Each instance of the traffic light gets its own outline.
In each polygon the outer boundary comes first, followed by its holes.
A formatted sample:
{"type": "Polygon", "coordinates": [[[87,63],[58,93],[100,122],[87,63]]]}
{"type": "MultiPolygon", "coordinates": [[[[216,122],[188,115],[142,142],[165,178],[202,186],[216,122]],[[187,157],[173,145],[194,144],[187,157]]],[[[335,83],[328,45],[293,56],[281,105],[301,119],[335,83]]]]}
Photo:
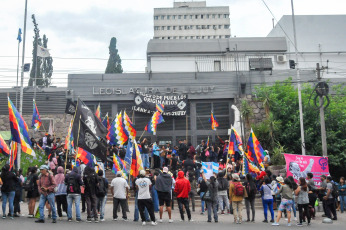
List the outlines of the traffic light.
{"type": "Polygon", "coordinates": [[[295,61],[293,60],[289,60],[289,65],[290,69],[295,69],[295,61]]]}
{"type": "Polygon", "coordinates": [[[29,72],[30,68],[30,63],[26,63],[25,65],[24,63],[23,71],[25,72],[29,72]]]}

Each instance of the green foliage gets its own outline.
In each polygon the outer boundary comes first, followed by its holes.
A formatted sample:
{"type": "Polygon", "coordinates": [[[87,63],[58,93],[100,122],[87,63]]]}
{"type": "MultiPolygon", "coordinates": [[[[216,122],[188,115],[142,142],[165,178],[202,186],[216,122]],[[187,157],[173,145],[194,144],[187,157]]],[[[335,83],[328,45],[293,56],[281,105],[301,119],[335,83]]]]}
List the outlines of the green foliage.
{"type": "Polygon", "coordinates": [[[241,106],[240,111],[241,115],[245,120],[245,124],[246,122],[247,127],[250,127],[251,123],[251,118],[253,115],[253,110],[248,101],[244,99],[242,100],[241,101],[241,106]]]}
{"type": "Polygon", "coordinates": [[[121,63],[121,59],[118,53],[118,49],[116,47],[117,39],[114,37],[112,37],[110,42],[109,49],[109,58],[105,72],[106,73],[122,73],[123,71],[121,63]]]}
{"type": "MultiPolygon", "coordinates": [[[[280,146],[284,146],[283,152],[297,154],[301,154],[300,125],[298,99],[298,94],[297,90],[292,83],[292,78],[282,82],[277,82],[271,86],[262,85],[256,88],[256,94],[262,101],[267,100],[270,108],[270,114],[266,121],[256,125],[254,128],[256,135],[264,148],[266,148],[271,152],[280,150],[280,146]]],[[[333,94],[329,94],[330,103],[328,108],[325,111],[325,117],[329,162],[332,167],[340,167],[346,163],[346,88],[342,85],[337,85],[332,87],[333,94]]],[[[306,153],[309,155],[322,155],[320,122],[319,109],[315,107],[312,101],[316,95],[313,91],[315,87],[309,83],[303,86],[302,92],[303,112],[305,136],[305,141],[306,153]],[[311,98],[309,102],[310,94],[311,98]]]]}
{"type": "Polygon", "coordinates": [[[285,159],[283,154],[284,152],[284,146],[281,146],[280,143],[277,143],[273,150],[271,158],[271,163],[273,163],[275,165],[285,165],[285,159]]]}

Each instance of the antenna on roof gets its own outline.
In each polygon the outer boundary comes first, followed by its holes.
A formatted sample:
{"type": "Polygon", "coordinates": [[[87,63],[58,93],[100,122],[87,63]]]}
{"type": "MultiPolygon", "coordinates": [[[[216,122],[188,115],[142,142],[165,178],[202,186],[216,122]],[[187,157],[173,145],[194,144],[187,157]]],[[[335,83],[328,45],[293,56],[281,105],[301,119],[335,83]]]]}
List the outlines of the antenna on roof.
{"type": "Polygon", "coordinates": [[[274,29],[274,18],[272,18],[272,26],[274,29]]]}

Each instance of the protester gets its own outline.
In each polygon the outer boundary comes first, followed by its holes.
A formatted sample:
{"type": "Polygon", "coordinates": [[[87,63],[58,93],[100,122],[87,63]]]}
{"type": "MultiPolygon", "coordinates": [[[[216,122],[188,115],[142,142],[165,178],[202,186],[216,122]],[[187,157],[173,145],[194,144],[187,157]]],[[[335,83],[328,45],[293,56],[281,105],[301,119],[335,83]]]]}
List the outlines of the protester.
{"type": "Polygon", "coordinates": [[[5,219],[6,217],[6,207],[7,201],[8,199],[9,207],[10,219],[13,219],[14,215],[14,208],[13,204],[15,195],[15,185],[18,181],[18,179],[14,173],[10,171],[10,165],[6,164],[7,165],[4,165],[1,171],[1,176],[0,176],[2,183],[1,181],[2,205],[3,217],[1,218],[5,219]]]}
{"type": "Polygon", "coordinates": [[[55,197],[57,205],[57,210],[59,218],[62,218],[62,212],[63,210],[66,214],[67,212],[67,187],[65,183],[65,179],[64,170],[60,165],[57,169],[57,175],[55,175],[55,179],[57,187],[57,190],[55,194],[55,197]]]}
{"type": "Polygon", "coordinates": [[[201,213],[199,214],[204,215],[205,207],[205,201],[202,199],[205,193],[206,191],[207,193],[208,187],[205,180],[203,178],[203,170],[200,170],[200,173],[201,175],[198,180],[198,187],[199,191],[198,192],[201,199],[201,213]]]}
{"type": "Polygon", "coordinates": [[[98,186],[96,190],[96,195],[98,199],[100,212],[100,221],[105,221],[104,217],[105,215],[105,207],[107,199],[107,195],[109,184],[108,180],[104,176],[104,172],[103,170],[99,170],[97,174],[98,174],[97,181],[98,179],[98,186]]]}
{"type": "Polygon", "coordinates": [[[325,175],[321,175],[320,180],[321,178],[321,183],[319,188],[318,189],[319,192],[318,195],[319,200],[322,201],[324,214],[323,213],[322,217],[327,217],[326,202],[326,200],[324,198],[326,194],[327,190],[327,186],[326,177],[325,175]]]}
{"type": "Polygon", "coordinates": [[[150,217],[152,226],[153,225],[157,225],[156,221],[155,220],[154,208],[153,203],[151,199],[150,192],[152,183],[149,178],[146,178],[145,175],[146,174],[144,170],[140,170],[140,176],[136,181],[136,187],[138,190],[138,207],[140,214],[142,222],[142,225],[146,225],[146,221],[144,212],[145,208],[148,210],[150,217]]]}
{"type": "Polygon", "coordinates": [[[16,175],[18,180],[17,181],[15,184],[15,195],[13,204],[14,206],[14,217],[20,217],[21,215],[21,210],[20,206],[22,191],[22,185],[23,183],[21,177],[21,170],[15,170],[16,175]]]}
{"type": "Polygon", "coordinates": [[[343,177],[341,177],[339,182],[338,189],[339,196],[340,202],[341,213],[343,213],[346,208],[346,189],[345,178],[343,177]]]}
{"type": "Polygon", "coordinates": [[[227,179],[225,177],[224,179],[225,173],[223,172],[219,172],[218,175],[217,179],[218,183],[218,195],[219,209],[221,210],[221,214],[224,215],[225,213],[225,207],[227,208],[227,212],[229,209],[229,201],[228,197],[227,192],[229,189],[229,184],[227,179]]]}
{"type": "Polygon", "coordinates": [[[29,210],[28,218],[32,218],[34,217],[35,207],[36,201],[38,197],[40,197],[37,181],[38,181],[37,168],[35,167],[31,167],[27,170],[29,171],[24,187],[25,185],[25,189],[27,192],[27,198],[29,199],[28,204],[28,212],[29,210]]]}
{"type": "Polygon", "coordinates": [[[184,213],[183,208],[184,206],[187,213],[187,216],[189,221],[193,221],[191,217],[191,214],[189,206],[188,197],[191,187],[189,180],[184,177],[184,173],[183,171],[179,171],[178,173],[178,177],[176,181],[174,192],[176,193],[178,205],[181,217],[181,220],[184,221],[184,213]]]}
{"type": "Polygon", "coordinates": [[[271,214],[271,218],[270,222],[274,223],[274,217],[273,202],[272,191],[271,182],[269,178],[270,177],[265,176],[264,179],[264,181],[260,189],[262,198],[264,211],[264,215],[265,219],[263,221],[264,223],[268,223],[268,207],[269,209],[271,214]]]}
{"type": "Polygon", "coordinates": [[[87,206],[87,222],[91,223],[92,218],[94,218],[95,223],[98,223],[97,206],[97,202],[98,200],[96,196],[97,176],[94,169],[88,166],[85,167],[83,181],[85,185],[85,189],[84,192],[86,200],[87,206]]]}
{"type": "Polygon", "coordinates": [[[242,203],[244,195],[244,188],[240,181],[240,178],[238,174],[234,174],[232,175],[233,179],[233,183],[230,185],[229,192],[230,199],[232,202],[233,207],[234,223],[241,224],[242,222],[242,213],[243,205],[242,203]]]}
{"type": "Polygon", "coordinates": [[[56,214],[55,203],[55,199],[54,188],[56,187],[56,183],[52,173],[48,171],[49,169],[47,165],[42,165],[40,168],[40,173],[41,173],[38,179],[38,186],[40,194],[39,208],[40,216],[39,220],[34,221],[37,223],[43,223],[45,222],[44,215],[44,207],[47,201],[48,201],[49,204],[52,212],[52,219],[53,219],[52,223],[56,223],[57,216],[56,214]]]}
{"type": "Polygon", "coordinates": [[[171,198],[172,194],[171,194],[173,183],[172,175],[168,174],[168,169],[169,168],[165,167],[163,169],[163,173],[159,175],[156,177],[155,186],[156,189],[158,194],[159,203],[160,207],[159,212],[160,217],[159,222],[163,222],[162,218],[164,205],[166,205],[166,209],[168,213],[169,221],[170,224],[174,221],[171,218],[171,198]]]}
{"type": "Polygon", "coordinates": [[[247,194],[247,197],[245,197],[245,202],[247,217],[247,222],[250,222],[250,207],[251,205],[252,217],[251,222],[255,222],[255,197],[257,192],[256,185],[253,180],[253,177],[249,174],[246,175],[246,180],[244,184],[245,189],[247,194]]]}
{"type": "Polygon", "coordinates": [[[207,188],[207,193],[208,191],[210,195],[208,196],[211,197],[207,200],[205,200],[207,205],[208,214],[208,218],[207,222],[209,222],[209,224],[212,220],[212,213],[213,211],[214,220],[216,224],[218,221],[217,204],[218,206],[218,182],[214,176],[211,176],[208,182],[203,172],[203,174],[202,175],[204,180],[206,183],[208,190],[207,188]]]}
{"type": "Polygon", "coordinates": [[[275,226],[279,226],[280,225],[279,222],[281,218],[282,214],[282,212],[286,211],[287,213],[287,219],[288,221],[287,226],[291,226],[291,213],[292,205],[294,201],[293,199],[293,195],[294,189],[293,191],[293,186],[290,181],[290,180],[286,178],[284,181],[284,183],[277,192],[276,195],[279,194],[281,194],[281,202],[278,208],[279,209],[276,222],[271,225],[275,226]]]}
{"type": "Polygon", "coordinates": [[[307,183],[306,182],[305,178],[301,177],[299,179],[299,185],[297,189],[295,191],[295,195],[299,198],[297,199],[299,214],[299,224],[298,222],[297,226],[302,226],[303,224],[304,214],[306,215],[308,223],[306,224],[310,225],[310,220],[311,220],[309,208],[308,206],[309,204],[308,192],[309,192],[307,183]],[[303,210],[304,208],[304,212],[303,210]]]}
{"type": "Polygon", "coordinates": [[[157,169],[155,168],[160,168],[160,149],[158,145],[158,142],[154,142],[152,150],[153,154],[154,162],[154,168],[157,169]]]}
{"type": "Polygon", "coordinates": [[[76,213],[76,222],[80,222],[81,220],[80,206],[81,196],[81,187],[83,184],[81,177],[81,176],[78,172],[78,168],[74,166],[71,173],[67,174],[65,178],[65,183],[67,186],[67,202],[68,206],[67,211],[68,221],[72,221],[72,208],[73,202],[75,203],[76,213]]]}
{"type": "Polygon", "coordinates": [[[308,191],[309,201],[309,208],[313,208],[314,211],[313,212],[311,218],[314,219],[315,217],[316,210],[315,209],[315,205],[317,198],[317,193],[316,195],[317,188],[316,188],[314,180],[311,178],[313,178],[313,174],[311,173],[307,173],[308,186],[309,192],[308,191]]]}
{"type": "Polygon", "coordinates": [[[325,200],[326,210],[327,217],[334,220],[337,220],[337,215],[336,211],[335,200],[336,196],[334,195],[333,194],[333,190],[337,188],[334,188],[332,182],[332,177],[328,176],[326,179],[327,187],[327,192],[325,196],[322,198],[325,200]],[[332,216],[333,214],[333,218],[332,216]]]}
{"type": "Polygon", "coordinates": [[[113,198],[113,220],[116,221],[118,220],[118,214],[117,216],[118,208],[119,204],[120,204],[122,211],[122,220],[127,221],[126,205],[126,201],[127,195],[129,188],[129,186],[127,182],[123,177],[122,179],[122,173],[123,172],[119,171],[116,174],[116,178],[113,179],[111,183],[111,191],[113,198]]]}
{"type": "Polygon", "coordinates": [[[188,172],[188,179],[190,183],[191,187],[191,189],[189,193],[189,204],[191,200],[192,207],[192,211],[195,212],[195,192],[197,189],[197,185],[195,177],[195,173],[193,169],[190,168],[188,172]]]}

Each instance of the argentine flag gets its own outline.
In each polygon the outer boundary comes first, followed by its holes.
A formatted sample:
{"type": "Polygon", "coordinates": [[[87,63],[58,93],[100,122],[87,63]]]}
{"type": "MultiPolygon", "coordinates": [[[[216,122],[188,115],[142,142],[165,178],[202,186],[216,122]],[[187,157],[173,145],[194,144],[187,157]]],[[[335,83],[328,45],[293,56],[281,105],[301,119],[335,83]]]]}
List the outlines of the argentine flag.
{"type": "Polygon", "coordinates": [[[202,162],[202,168],[205,175],[208,180],[211,176],[213,176],[214,173],[217,174],[219,169],[219,165],[218,163],[210,162],[202,162]]]}

